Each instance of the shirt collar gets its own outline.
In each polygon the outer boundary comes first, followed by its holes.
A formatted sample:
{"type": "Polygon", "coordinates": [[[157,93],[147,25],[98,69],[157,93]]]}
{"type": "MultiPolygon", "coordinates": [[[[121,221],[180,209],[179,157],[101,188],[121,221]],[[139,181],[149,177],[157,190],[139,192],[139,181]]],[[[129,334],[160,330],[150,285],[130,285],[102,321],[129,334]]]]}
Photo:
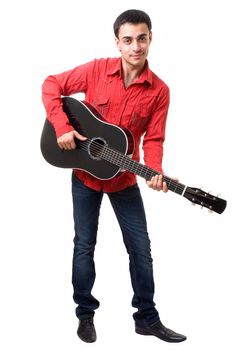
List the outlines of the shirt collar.
{"type": "MultiPolygon", "coordinates": [[[[137,81],[137,83],[142,83],[146,82],[152,85],[152,73],[149,67],[148,61],[146,59],[146,63],[145,68],[141,75],[137,81]]],[[[122,79],[122,60],[121,58],[117,58],[115,64],[111,67],[109,69],[107,73],[109,75],[115,75],[117,72],[122,79]]]]}

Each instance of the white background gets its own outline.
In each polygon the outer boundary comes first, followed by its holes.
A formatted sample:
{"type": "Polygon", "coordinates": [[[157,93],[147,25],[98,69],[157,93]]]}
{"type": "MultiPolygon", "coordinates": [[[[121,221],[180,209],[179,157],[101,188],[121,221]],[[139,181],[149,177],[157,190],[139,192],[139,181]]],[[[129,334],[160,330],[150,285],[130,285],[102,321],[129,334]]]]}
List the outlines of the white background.
{"type": "Polygon", "coordinates": [[[229,349],[233,346],[232,335],[232,268],[233,264],[232,251],[232,122],[232,16],[231,1],[219,0],[108,1],[28,1],[8,1],[2,6],[0,14],[1,36],[1,198],[0,287],[1,349],[83,349],[91,345],[93,349],[114,348],[129,346],[135,349],[163,349],[171,347],[190,350],[213,348],[229,349]],[[165,325],[188,336],[188,340],[181,344],[170,345],[152,337],[145,337],[135,334],[131,315],[135,310],[130,306],[132,294],[128,269],[128,259],[114,215],[106,196],[102,206],[96,256],[97,278],[93,293],[100,301],[101,305],[95,317],[98,339],[95,344],[87,345],[77,338],[76,331],[78,323],[74,311],[75,306],[72,299],[71,272],[73,228],[70,186],[70,171],[54,168],[45,162],[40,153],[39,142],[45,114],[41,99],[41,85],[47,75],[62,72],[94,58],[118,56],[114,41],[112,25],[117,15],[129,8],[138,8],[146,11],[151,17],[153,25],[153,40],[149,57],[150,67],[169,85],[171,92],[171,103],[168,117],[163,168],[168,175],[178,177],[184,184],[218,192],[229,201],[227,209],[221,216],[193,206],[186,200],[172,193],[165,194],[154,192],[146,187],[144,180],[139,180],[147,213],[154,263],[157,308],[165,325]]]}

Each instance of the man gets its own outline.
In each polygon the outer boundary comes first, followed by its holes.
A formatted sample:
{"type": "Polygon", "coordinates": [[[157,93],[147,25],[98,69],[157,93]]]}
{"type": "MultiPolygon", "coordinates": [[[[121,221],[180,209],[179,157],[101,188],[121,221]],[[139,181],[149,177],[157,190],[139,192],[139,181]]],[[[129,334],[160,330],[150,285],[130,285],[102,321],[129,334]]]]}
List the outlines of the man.
{"type": "MultiPolygon", "coordinates": [[[[114,26],[116,45],[121,54],[119,58],[98,59],[77,67],[69,71],[56,75],[47,77],[43,85],[43,100],[47,113],[47,117],[53,125],[55,130],[59,147],[66,150],[73,150],[76,146],[74,139],[85,140],[85,135],[81,135],[70,125],[67,117],[62,109],[61,96],[81,92],[85,92],[85,99],[95,107],[108,122],[128,128],[134,136],[135,146],[133,158],[139,161],[139,148],[140,138],[144,134],[143,142],[144,158],[146,164],[161,173],[147,182],[148,186],[156,190],[167,192],[168,188],[162,177],[162,167],[163,144],[165,136],[165,127],[169,101],[169,90],[165,83],[154,74],[149,68],[147,58],[152,37],[150,17],[144,12],[139,10],[129,10],[122,13],[115,21],[114,26]]],[[[145,214],[142,200],[135,175],[126,171],[112,179],[103,181],[98,179],[83,171],[75,169],[72,175],[73,210],[75,227],[72,282],[74,290],[74,300],[77,305],[76,314],[79,320],[78,335],[84,342],[93,342],[97,339],[93,319],[95,311],[99,306],[99,302],[91,293],[95,278],[94,252],[98,225],[99,212],[103,193],[107,193],[119,223],[127,251],[129,255],[131,280],[134,293],[131,305],[139,310],[133,314],[136,332],[145,335],[152,335],[169,342],[181,342],[187,338],[165,327],[161,322],[153,300],[154,294],[153,268],[145,214]]]]}

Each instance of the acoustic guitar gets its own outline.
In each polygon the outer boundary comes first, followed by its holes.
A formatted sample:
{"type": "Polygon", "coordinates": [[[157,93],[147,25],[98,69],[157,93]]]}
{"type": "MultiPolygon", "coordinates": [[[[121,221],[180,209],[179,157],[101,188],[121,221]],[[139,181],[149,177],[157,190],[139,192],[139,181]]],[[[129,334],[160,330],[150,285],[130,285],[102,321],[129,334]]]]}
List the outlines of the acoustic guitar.
{"type": "MultiPolygon", "coordinates": [[[[54,128],[50,122],[46,118],[41,137],[41,149],[43,156],[47,162],[54,166],[63,168],[80,169],[89,173],[93,176],[99,179],[104,180],[110,179],[116,176],[122,171],[127,170],[149,181],[154,176],[160,174],[156,170],[151,168],[136,161],[131,158],[134,148],[134,142],[132,134],[127,130],[106,122],[98,111],[92,105],[85,101],[80,101],[71,97],[63,97],[63,109],[69,119],[70,124],[81,134],[87,137],[86,141],[75,140],[77,147],[73,150],[64,151],[59,148],[54,128]]],[[[163,179],[167,182],[168,189],[194,203],[220,214],[225,210],[227,202],[223,199],[212,195],[206,192],[201,189],[187,186],[167,176],[163,175],[163,179]]]]}

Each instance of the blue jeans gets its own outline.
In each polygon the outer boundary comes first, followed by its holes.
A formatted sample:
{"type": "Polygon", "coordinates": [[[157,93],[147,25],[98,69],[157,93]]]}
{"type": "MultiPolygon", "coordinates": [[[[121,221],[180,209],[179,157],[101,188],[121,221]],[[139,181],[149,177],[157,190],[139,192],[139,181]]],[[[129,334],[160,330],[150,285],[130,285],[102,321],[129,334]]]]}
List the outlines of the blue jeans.
{"type": "MultiPolygon", "coordinates": [[[[150,241],[148,236],[146,218],[143,203],[138,185],[137,184],[118,192],[107,193],[121,229],[125,246],[129,257],[129,266],[132,286],[134,293],[132,300],[132,306],[139,310],[132,315],[137,325],[152,324],[159,320],[159,314],[155,308],[155,304],[153,300],[154,294],[154,288],[153,269],[150,246],[150,241]]],[[[100,208],[103,196],[103,192],[96,191],[86,186],[72,173],[72,184],[73,210],[75,229],[73,261],[72,280],[74,291],[73,298],[77,305],[76,314],[79,319],[83,319],[89,316],[93,316],[95,311],[99,306],[99,302],[91,293],[95,278],[95,272],[94,253],[96,241],[100,208]]]]}

